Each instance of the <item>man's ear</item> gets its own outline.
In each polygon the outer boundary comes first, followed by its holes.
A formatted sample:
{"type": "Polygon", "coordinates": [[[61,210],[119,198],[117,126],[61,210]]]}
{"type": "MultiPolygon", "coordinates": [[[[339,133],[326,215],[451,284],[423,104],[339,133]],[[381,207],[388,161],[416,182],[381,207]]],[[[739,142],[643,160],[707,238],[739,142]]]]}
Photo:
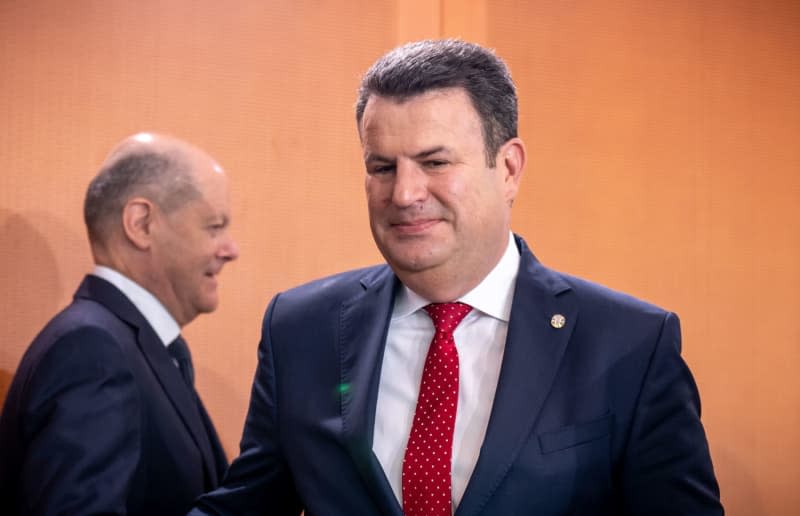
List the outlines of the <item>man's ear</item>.
{"type": "Polygon", "coordinates": [[[497,160],[497,166],[501,167],[503,171],[505,187],[505,197],[509,204],[513,203],[518,191],[526,160],[526,153],[523,141],[518,136],[509,140],[503,145],[498,153],[497,160]]]}
{"type": "Polygon", "coordinates": [[[153,224],[155,215],[155,207],[151,201],[145,198],[140,197],[136,197],[127,201],[124,206],[122,212],[122,218],[124,234],[131,244],[141,250],[149,249],[152,239],[153,224]]]}

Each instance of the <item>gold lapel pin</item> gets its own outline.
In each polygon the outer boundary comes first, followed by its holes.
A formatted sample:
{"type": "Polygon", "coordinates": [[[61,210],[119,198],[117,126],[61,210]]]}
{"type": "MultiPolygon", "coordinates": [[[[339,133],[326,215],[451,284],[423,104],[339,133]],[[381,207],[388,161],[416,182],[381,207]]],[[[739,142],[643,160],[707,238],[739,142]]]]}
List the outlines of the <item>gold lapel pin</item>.
{"type": "Polygon", "coordinates": [[[564,316],[560,314],[556,314],[552,316],[550,323],[552,327],[556,329],[560,329],[564,327],[566,320],[564,316]]]}

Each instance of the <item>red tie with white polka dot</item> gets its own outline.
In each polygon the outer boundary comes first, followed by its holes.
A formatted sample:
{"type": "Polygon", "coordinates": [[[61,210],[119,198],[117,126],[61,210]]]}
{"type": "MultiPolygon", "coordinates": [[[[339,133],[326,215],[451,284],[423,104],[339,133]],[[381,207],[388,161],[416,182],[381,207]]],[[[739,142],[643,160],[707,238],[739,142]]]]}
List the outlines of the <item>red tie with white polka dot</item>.
{"type": "Polygon", "coordinates": [[[458,399],[459,377],[458,355],[453,336],[453,331],[472,308],[464,303],[443,303],[426,305],[425,310],[434,321],[435,333],[426,358],[415,414],[403,462],[402,485],[403,508],[406,516],[426,516],[451,515],[452,486],[451,471],[453,435],[458,399]]]}

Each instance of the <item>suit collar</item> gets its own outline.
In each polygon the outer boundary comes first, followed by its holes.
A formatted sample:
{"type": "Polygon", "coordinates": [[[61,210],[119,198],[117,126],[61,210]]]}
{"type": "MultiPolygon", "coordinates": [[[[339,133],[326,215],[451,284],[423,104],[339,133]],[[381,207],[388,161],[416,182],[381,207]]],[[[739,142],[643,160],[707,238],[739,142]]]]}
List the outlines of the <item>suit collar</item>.
{"type": "Polygon", "coordinates": [[[164,305],[152,293],[129,277],[109,267],[96,265],[92,271],[92,275],[105,279],[119,289],[131,302],[155,331],[164,345],[168,345],[177,338],[180,333],[180,327],[164,305]]]}
{"type": "Polygon", "coordinates": [[[104,306],[118,317],[133,327],[139,329],[150,326],[144,317],[124,294],[121,290],[108,281],[99,277],[91,275],[87,275],[76,292],[74,297],[77,299],[88,299],[99,303],[104,306]]]}
{"type": "Polygon", "coordinates": [[[87,275],[75,294],[75,299],[87,299],[101,304],[136,330],[136,343],[166,395],[179,415],[202,455],[206,473],[211,485],[216,485],[218,480],[214,457],[207,432],[198,408],[198,401],[196,393],[186,385],[161,340],[144,317],[124,294],[110,282],[97,276],[87,275]]]}
{"type": "Polygon", "coordinates": [[[520,237],[515,238],[521,254],[521,260],[500,376],[489,422],[479,458],[457,511],[457,516],[477,514],[509,471],[523,445],[527,442],[554,380],[578,316],[578,306],[569,286],[558,275],[541,265],[520,237]],[[555,314],[561,314],[567,322],[562,328],[555,328],[550,321],[555,314]]]}

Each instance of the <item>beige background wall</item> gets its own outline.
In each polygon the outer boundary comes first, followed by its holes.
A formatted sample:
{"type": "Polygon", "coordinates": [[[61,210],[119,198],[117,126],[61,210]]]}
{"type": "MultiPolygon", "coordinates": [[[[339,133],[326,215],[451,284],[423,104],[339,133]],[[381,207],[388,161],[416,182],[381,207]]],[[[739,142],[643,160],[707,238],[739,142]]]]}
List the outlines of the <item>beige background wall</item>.
{"type": "Polygon", "coordinates": [[[185,331],[194,351],[200,389],[221,432],[228,454],[235,456],[255,365],[260,318],[270,297],[284,288],[342,269],[378,262],[369,233],[362,188],[363,172],[352,111],[359,76],[377,56],[400,42],[425,37],[460,36],[495,48],[511,65],[521,96],[521,132],[528,145],[529,164],[513,222],[546,264],[625,290],[680,313],[684,326],[684,353],[701,387],[704,419],[729,515],[790,515],[800,511],[800,242],[800,5],[795,1],[763,0],[647,1],[438,1],[385,0],[112,1],[0,0],[0,283],[0,400],[4,395],[23,350],[44,322],[68,301],[91,262],[80,217],[84,188],[112,144],[142,128],[176,134],[207,148],[228,169],[233,181],[234,227],[243,255],[222,274],[222,305],[216,314],[200,318],[185,331]]]}

